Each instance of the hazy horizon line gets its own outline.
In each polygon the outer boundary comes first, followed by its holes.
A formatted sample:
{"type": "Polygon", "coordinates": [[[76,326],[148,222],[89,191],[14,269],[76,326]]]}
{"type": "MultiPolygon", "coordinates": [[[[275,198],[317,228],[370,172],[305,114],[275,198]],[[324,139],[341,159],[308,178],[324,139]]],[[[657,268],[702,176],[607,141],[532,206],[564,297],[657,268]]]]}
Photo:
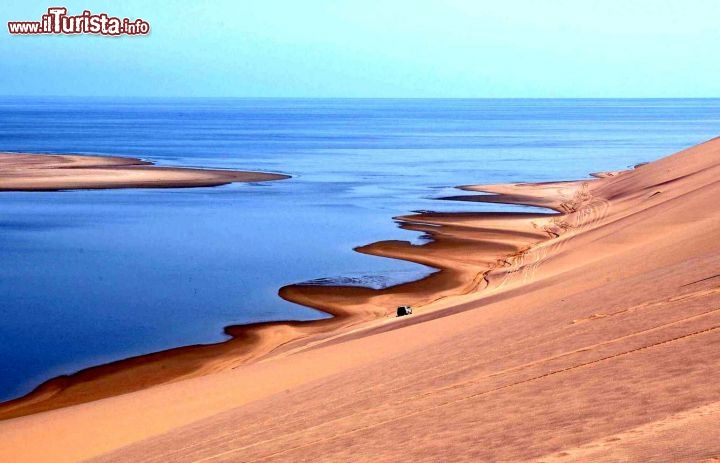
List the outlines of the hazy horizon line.
{"type": "Polygon", "coordinates": [[[545,97],[529,97],[519,96],[497,97],[477,97],[473,96],[461,97],[428,97],[420,96],[416,97],[368,96],[220,96],[170,95],[166,96],[158,95],[30,95],[4,95],[0,94],[0,98],[58,98],[115,99],[232,99],[259,100],[286,99],[309,100],[707,100],[720,99],[720,96],[707,96],[699,97],[695,96],[649,97],[639,97],[616,96],[601,97],[579,96],[545,97]]]}

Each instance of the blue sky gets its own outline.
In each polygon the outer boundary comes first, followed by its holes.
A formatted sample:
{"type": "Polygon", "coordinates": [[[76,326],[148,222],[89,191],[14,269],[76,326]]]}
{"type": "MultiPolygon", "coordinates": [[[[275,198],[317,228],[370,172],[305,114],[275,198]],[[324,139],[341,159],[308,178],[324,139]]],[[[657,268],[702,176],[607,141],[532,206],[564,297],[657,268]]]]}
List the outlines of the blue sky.
{"type": "Polygon", "coordinates": [[[0,8],[3,31],[0,40],[0,95],[319,97],[720,97],[720,0],[659,1],[639,0],[510,0],[496,1],[322,0],[152,1],[148,0],[39,2],[35,0],[5,0],[0,8]],[[152,24],[149,36],[115,38],[99,36],[14,36],[7,33],[6,21],[35,20],[57,3],[67,6],[70,14],[79,14],[85,9],[133,19],[140,17],[152,24]]]}

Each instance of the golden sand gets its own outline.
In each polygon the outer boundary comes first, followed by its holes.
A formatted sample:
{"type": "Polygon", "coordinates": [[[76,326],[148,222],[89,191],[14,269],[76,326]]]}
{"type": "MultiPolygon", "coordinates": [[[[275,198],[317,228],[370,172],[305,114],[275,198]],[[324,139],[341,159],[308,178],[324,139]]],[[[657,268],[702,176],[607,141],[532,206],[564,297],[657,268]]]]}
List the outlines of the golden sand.
{"type": "MultiPolygon", "coordinates": [[[[396,241],[376,243],[359,251],[425,263],[442,270],[427,279],[385,290],[292,286],[281,289],[283,297],[321,308],[337,316],[321,323],[266,324],[236,337],[241,354],[220,359],[211,355],[191,372],[154,387],[0,422],[0,461],[75,461],[88,458],[98,462],[205,461],[712,461],[720,455],[720,378],[716,366],[720,343],[720,139],[715,139],[658,161],[586,181],[470,187],[465,189],[501,195],[502,201],[540,205],[556,210],[555,214],[422,214],[402,218],[405,227],[430,233],[435,241],[419,247],[396,241]],[[389,312],[398,303],[415,305],[414,315],[395,319],[389,312]]],[[[89,381],[67,397],[104,388],[106,383],[89,381]]],[[[59,388],[36,401],[50,403],[71,389],[59,388]]],[[[469,196],[464,199],[498,201],[490,196],[469,196]]],[[[168,355],[163,360],[169,368],[178,356],[168,355]]]]}

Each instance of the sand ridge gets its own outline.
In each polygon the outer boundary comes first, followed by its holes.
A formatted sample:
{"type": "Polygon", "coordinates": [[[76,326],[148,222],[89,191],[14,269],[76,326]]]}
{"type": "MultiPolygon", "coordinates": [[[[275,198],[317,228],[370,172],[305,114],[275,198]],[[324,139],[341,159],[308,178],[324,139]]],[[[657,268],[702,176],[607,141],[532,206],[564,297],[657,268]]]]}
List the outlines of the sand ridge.
{"type": "MultiPolygon", "coordinates": [[[[319,341],[356,325],[376,319],[392,319],[396,305],[410,304],[422,311],[425,306],[451,296],[476,292],[487,285],[486,274],[535,243],[553,236],[553,226],[548,224],[558,215],[537,213],[445,214],[423,213],[396,218],[404,229],[425,232],[432,241],[422,247],[403,241],[386,241],[356,248],[358,252],[379,256],[407,260],[433,267],[440,270],[421,280],[381,289],[348,286],[290,285],[279,289],[280,296],[290,301],[316,308],[330,314],[332,318],[309,322],[293,321],[268,322],[226,327],[225,331],[232,339],[215,344],[186,346],[117,361],[48,380],[27,395],[0,404],[0,419],[7,419],[137,391],[153,386],[230,369],[258,360],[271,353],[275,354],[319,341]]],[[[533,197],[517,195],[517,202],[532,205],[554,201],[557,206],[585,182],[568,182],[555,192],[533,197]]]]}
{"type": "Polygon", "coordinates": [[[441,275],[395,294],[303,286],[285,288],[286,296],[358,313],[381,315],[391,302],[416,296],[421,306],[415,316],[362,321],[283,344],[269,354],[233,369],[0,423],[0,457],[39,462],[51,455],[61,462],[93,457],[97,462],[206,461],[608,461],[711,461],[719,457],[717,413],[720,396],[716,359],[720,348],[719,207],[720,139],[716,139],[632,170],[572,184],[482,186],[468,190],[505,195],[504,200],[551,206],[556,214],[422,214],[400,218],[405,226],[432,234],[434,241],[421,247],[401,242],[380,242],[360,250],[436,264],[441,275]],[[30,444],[43,440],[42,449],[30,444]]]}

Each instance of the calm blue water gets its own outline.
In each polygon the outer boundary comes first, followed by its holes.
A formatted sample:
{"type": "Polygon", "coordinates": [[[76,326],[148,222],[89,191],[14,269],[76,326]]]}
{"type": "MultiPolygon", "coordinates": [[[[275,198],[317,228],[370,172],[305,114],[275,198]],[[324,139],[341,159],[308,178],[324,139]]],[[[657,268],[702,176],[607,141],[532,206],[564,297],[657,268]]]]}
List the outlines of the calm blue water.
{"type": "Polygon", "coordinates": [[[591,171],[620,169],[659,157],[720,134],[720,100],[322,100],[164,99],[150,100],[0,99],[0,151],[111,154],[141,157],[161,164],[259,170],[292,174],[292,180],[194,189],[90,191],[0,194],[0,399],[22,394],[49,377],[125,357],[187,344],[224,340],[224,325],[265,320],[320,318],[322,313],[282,301],[275,294],[282,285],[320,278],[349,277],[378,287],[420,277],[432,270],[408,263],[356,254],[351,248],[381,239],[405,239],[420,243],[419,235],[398,229],[391,217],[415,210],[459,211],[496,209],[502,207],[438,201],[432,198],[453,194],[452,185],[581,178],[591,171]]]}

